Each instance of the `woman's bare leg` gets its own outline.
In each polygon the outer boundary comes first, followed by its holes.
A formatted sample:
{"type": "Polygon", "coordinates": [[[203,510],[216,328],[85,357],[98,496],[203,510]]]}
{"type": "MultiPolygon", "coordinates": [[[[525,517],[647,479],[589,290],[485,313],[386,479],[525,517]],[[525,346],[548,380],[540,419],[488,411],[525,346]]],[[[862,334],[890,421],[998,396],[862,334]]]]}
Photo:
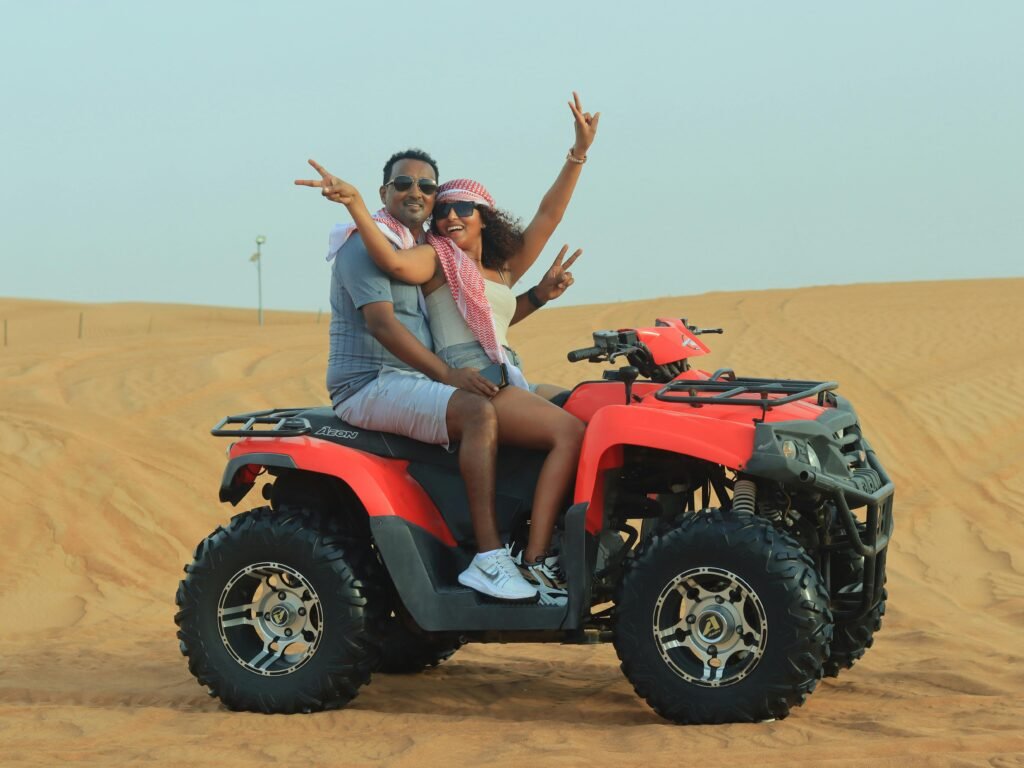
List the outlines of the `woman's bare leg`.
{"type": "Polygon", "coordinates": [[[575,477],[585,426],[580,420],[544,399],[525,390],[508,386],[492,399],[497,416],[499,443],[548,452],[539,475],[533,501],[529,539],[524,556],[525,561],[533,562],[548,551],[561,504],[575,477]]]}
{"type": "Polygon", "coordinates": [[[568,390],[562,387],[556,385],[546,384],[536,384],[536,394],[546,400],[551,401],[556,396],[568,390]]]}

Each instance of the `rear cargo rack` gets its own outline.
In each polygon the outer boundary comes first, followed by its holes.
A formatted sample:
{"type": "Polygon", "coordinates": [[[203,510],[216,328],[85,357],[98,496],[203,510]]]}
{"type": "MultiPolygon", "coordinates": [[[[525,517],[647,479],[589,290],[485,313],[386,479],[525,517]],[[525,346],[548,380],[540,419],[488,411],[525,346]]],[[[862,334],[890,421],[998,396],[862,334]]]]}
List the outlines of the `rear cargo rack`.
{"type": "Polygon", "coordinates": [[[762,409],[762,417],[774,407],[816,396],[818,405],[823,406],[828,402],[834,405],[834,398],[828,398],[828,393],[838,388],[838,382],[825,382],[755,378],[738,378],[730,371],[719,371],[711,380],[673,380],[653,394],[656,399],[668,402],[689,404],[696,408],[708,405],[739,405],[756,407],[762,409]]]}
{"type": "Polygon", "coordinates": [[[299,436],[308,434],[313,430],[307,418],[295,416],[306,409],[272,409],[263,411],[227,416],[219,422],[210,432],[214,436],[247,437],[271,437],[275,438],[299,436]],[[234,428],[226,428],[230,425],[241,425],[234,428]],[[257,429],[257,424],[266,427],[257,429]]]}

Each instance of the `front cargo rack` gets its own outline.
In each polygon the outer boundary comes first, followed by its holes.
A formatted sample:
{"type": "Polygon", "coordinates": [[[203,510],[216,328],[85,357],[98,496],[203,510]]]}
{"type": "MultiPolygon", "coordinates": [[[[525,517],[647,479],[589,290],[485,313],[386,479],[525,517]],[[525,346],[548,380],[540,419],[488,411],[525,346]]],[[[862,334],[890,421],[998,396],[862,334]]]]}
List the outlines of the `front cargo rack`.
{"type": "Polygon", "coordinates": [[[745,377],[739,379],[729,369],[717,371],[709,380],[673,380],[654,393],[656,399],[668,402],[689,404],[696,408],[708,405],[744,405],[762,409],[762,420],[768,410],[778,406],[816,396],[818,406],[835,403],[834,397],[829,397],[829,393],[838,388],[838,382],[825,382],[745,377]]]}
{"type": "Polygon", "coordinates": [[[211,431],[212,436],[247,437],[290,437],[308,434],[313,430],[307,418],[295,415],[307,409],[272,409],[263,411],[228,416],[221,420],[211,431]],[[242,425],[235,428],[227,428],[229,425],[242,425]],[[267,427],[257,429],[257,424],[267,427]]]}

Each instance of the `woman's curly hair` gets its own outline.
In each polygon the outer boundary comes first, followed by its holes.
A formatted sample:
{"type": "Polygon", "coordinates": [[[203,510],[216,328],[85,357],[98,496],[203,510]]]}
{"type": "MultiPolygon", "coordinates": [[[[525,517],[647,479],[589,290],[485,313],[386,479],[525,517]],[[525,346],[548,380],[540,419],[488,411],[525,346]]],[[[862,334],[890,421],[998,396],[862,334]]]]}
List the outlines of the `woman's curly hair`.
{"type": "MultiPolygon", "coordinates": [[[[484,225],[481,231],[482,243],[482,262],[485,267],[501,271],[509,259],[523,247],[523,232],[520,220],[508,212],[483,206],[476,207],[484,225]]],[[[432,232],[439,233],[435,220],[431,225],[432,232]]]]}

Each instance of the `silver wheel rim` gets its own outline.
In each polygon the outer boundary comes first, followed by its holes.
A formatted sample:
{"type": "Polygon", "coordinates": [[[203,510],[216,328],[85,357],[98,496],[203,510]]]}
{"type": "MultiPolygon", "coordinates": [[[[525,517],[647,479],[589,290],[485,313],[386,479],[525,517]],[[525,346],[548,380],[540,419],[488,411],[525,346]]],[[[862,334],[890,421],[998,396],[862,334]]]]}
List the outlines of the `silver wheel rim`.
{"type": "Polygon", "coordinates": [[[658,597],[653,614],[653,634],[659,654],[671,670],[686,681],[703,687],[714,688],[735,684],[751,673],[763,657],[768,635],[768,627],[764,607],[759,597],[743,579],[731,572],[722,568],[701,567],[682,572],[669,582],[658,597]]]}
{"type": "Polygon", "coordinates": [[[280,563],[262,562],[242,568],[229,580],[222,591],[218,605],[218,630],[225,649],[243,667],[249,671],[264,676],[280,676],[295,672],[314,656],[323,634],[323,613],[320,600],[309,581],[296,570],[280,563]]]}

